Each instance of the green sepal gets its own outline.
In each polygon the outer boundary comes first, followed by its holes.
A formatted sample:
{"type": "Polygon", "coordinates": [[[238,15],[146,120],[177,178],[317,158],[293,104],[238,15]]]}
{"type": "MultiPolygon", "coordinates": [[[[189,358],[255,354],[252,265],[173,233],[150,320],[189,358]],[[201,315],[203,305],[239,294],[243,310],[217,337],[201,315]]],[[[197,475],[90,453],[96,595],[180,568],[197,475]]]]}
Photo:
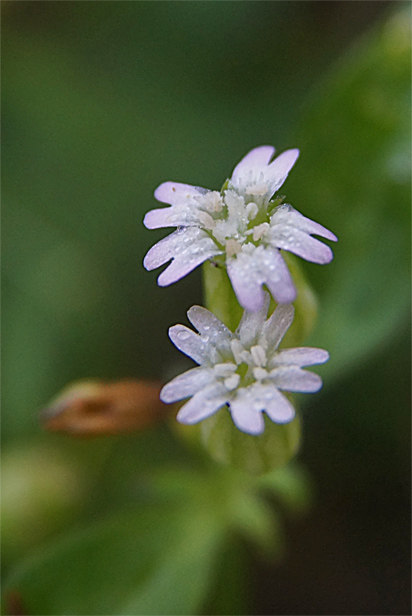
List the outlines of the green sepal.
{"type": "Polygon", "coordinates": [[[203,266],[203,282],[205,302],[206,307],[226,325],[231,331],[235,331],[243,314],[243,310],[238,302],[231,283],[227,273],[226,267],[212,261],[207,261],[203,266]]]}
{"type": "MultiPolygon", "coordinates": [[[[282,255],[287,264],[297,291],[297,297],[293,304],[295,308],[295,313],[293,323],[285,335],[280,345],[283,348],[294,347],[301,346],[314,328],[318,310],[318,302],[316,294],[308,281],[298,258],[294,254],[282,252],[282,255]]],[[[276,305],[272,298],[269,312],[270,314],[276,305]]]]}
{"type": "Polygon", "coordinates": [[[301,431],[300,420],[297,415],[289,424],[276,424],[264,415],[265,429],[261,435],[255,436],[240,431],[234,424],[228,408],[222,408],[218,412],[204,420],[199,425],[201,441],[213,459],[218,462],[255,475],[260,475],[287,464],[292,457],[296,454],[299,448],[301,431]]]}

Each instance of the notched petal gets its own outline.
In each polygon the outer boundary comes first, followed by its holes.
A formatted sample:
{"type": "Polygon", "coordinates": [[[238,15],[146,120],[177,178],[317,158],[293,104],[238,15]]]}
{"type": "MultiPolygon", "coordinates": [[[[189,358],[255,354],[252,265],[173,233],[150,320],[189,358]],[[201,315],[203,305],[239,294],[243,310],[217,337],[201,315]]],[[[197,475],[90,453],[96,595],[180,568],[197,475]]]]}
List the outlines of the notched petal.
{"type": "Polygon", "coordinates": [[[208,192],[208,190],[203,188],[176,182],[169,181],[163,183],[155,189],[154,195],[157,200],[172,205],[176,205],[184,203],[186,201],[190,201],[193,197],[197,197],[208,192]]]}
{"type": "Polygon", "coordinates": [[[271,225],[282,224],[292,226],[309,234],[317,235],[326,239],[333,241],[338,241],[336,235],[318,223],[309,218],[307,218],[289,204],[284,204],[276,208],[271,218],[271,225]]]}
{"type": "Polygon", "coordinates": [[[177,376],[163,387],[160,393],[160,399],[166,403],[172,403],[186,398],[192,396],[197,392],[212,383],[214,379],[213,371],[210,369],[201,367],[197,367],[187,371],[182,374],[177,376]]]}
{"type": "Polygon", "coordinates": [[[202,340],[201,336],[197,334],[187,327],[179,324],[169,328],[169,336],[174,345],[181,351],[199,364],[203,364],[208,358],[208,344],[202,340]]]}
{"type": "Polygon", "coordinates": [[[258,435],[263,433],[265,425],[263,416],[261,411],[253,409],[253,401],[247,390],[241,390],[236,397],[230,401],[230,408],[232,419],[237,428],[246,433],[253,435],[258,435]]]}
{"type": "Polygon", "coordinates": [[[273,194],[282,186],[295,163],[300,153],[298,149],[291,149],[284,152],[280,155],[270,164],[265,172],[265,179],[270,182],[271,192],[273,194]]]}
{"type": "Polygon", "coordinates": [[[242,175],[248,174],[252,170],[265,168],[267,166],[275,151],[274,146],[260,146],[250,151],[237,165],[234,170],[232,175],[232,179],[235,179],[242,175]]]}
{"type": "Polygon", "coordinates": [[[161,240],[149,250],[143,262],[145,268],[150,271],[164,264],[173,259],[173,261],[159,277],[157,282],[161,286],[167,286],[180,279],[189,273],[206,260],[221,253],[212,239],[208,236],[206,232],[196,227],[188,227],[186,228],[180,228],[165,238],[161,240]]]}
{"type": "Polygon", "coordinates": [[[177,415],[177,420],[182,423],[189,424],[194,424],[210,416],[219,410],[227,401],[227,391],[223,385],[214,383],[194,395],[179,411],[177,415]]]}

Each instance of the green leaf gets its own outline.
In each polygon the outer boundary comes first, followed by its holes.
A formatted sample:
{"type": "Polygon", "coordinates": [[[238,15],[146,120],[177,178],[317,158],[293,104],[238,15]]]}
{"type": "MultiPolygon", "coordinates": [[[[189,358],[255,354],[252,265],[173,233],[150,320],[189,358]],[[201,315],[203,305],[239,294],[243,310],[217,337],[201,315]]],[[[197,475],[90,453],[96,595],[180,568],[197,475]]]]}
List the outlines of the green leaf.
{"type": "Polygon", "coordinates": [[[335,260],[326,267],[304,265],[320,296],[320,312],[317,329],[313,333],[310,343],[330,350],[331,360],[321,372],[340,372],[356,364],[390,336],[406,318],[410,297],[410,82],[411,45],[409,10],[403,8],[362,41],[337,67],[312,101],[311,110],[306,114],[296,141],[302,152],[301,158],[288,183],[288,199],[295,207],[335,232],[340,241],[334,246],[335,260]]]}
{"type": "Polygon", "coordinates": [[[33,615],[64,614],[145,614],[185,614],[196,613],[204,603],[223,531],[216,518],[196,507],[186,508],[167,506],[151,504],[98,523],[91,527],[71,534],[36,556],[14,573],[6,585],[5,591],[15,590],[19,593],[26,612],[33,615]]]}

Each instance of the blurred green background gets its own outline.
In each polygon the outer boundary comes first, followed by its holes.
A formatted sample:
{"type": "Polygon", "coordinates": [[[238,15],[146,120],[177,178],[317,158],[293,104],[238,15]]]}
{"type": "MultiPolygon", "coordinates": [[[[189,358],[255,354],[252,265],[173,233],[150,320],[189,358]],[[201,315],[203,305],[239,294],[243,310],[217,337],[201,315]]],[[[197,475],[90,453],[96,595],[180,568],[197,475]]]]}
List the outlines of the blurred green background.
{"type": "MultiPolygon", "coordinates": [[[[401,2],[2,2],[3,162],[3,475],[5,519],[3,541],[5,573],[54,537],[143,496],[130,491],[138,473],[173,463],[188,464],[188,457],[166,427],[133,437],[78,442],[41,432],[36,414],[66,383],[81,378],[154,377],[164,379],[189,365],[167,340],[168,325],[183,321],[190,305],[202,302],[200,269],[166,290],[156,287],[156,273],[145,273],[141,262],[148,248],[166,233],[146,230],[141,223],[145,212],[156,206],[152,191],[161,181],[172,180],[218,189],[243,155],[259,144],[274,144],[278,150],[299,146],[302,155],[284,187],[288,200],[303,213],[333,230],[339,237],[332,265],[304,267],[320,298],[318,325],[308,343],[329,349],[332,361],[322,369],[325,388],[304,407],[304,443],[299,458],[312,476],[316,494],[314,508],[307,518],[288,522],[285,559],[271,564],[255,550],[246,547],[247,575],[227,582],[227,587],[247,586],[247,609],[253,614],[406,614],[409,608],[409,552],[410,358],[408,317],[410,297],[410,14],[401,2]]],[[[223,607],[209,607],[211,613],[242,613],[237,590],[223,607]]]]}

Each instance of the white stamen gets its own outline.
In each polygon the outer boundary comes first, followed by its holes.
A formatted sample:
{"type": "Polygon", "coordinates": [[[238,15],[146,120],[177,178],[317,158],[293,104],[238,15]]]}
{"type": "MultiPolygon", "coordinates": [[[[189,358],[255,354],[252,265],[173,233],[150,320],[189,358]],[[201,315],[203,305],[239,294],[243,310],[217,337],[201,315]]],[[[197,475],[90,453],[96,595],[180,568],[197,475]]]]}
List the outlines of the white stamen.
{"type": "Polygon", "coordinates": [[[236,371],[237,367],[235,364],[231,363],[223,363],[219,364],[214,365],[214,373],[215,371],[217,377],[227,377],[231,375],[236,371]]]}
{"type": "Polygon", "coordinates": [[[263,347],[259,345],[258,345],[251,347],[250,351],[254,362],[257,366],[263,367],[267,365],[267,360],[266,353],[263,347]]]}
{"type": "Polygon", "coordinates": [[[243,363],[242,362],[242,355],[244,351],[244,348],[240,341],[236,339],[235,339],[231,341],[231,349],[235,360],[237,364],[243,363]]]}
{"type": "Polygon", "coordinates": [[[220,193],[216,191],[213,191],[206,194],[203,199],[202,203],[205,208],[210,212],[214,213],[218,213],[222,211],[223,207],[223,201],[220,193]]]}
{"type": "Polygon", "coordinates": [[[227,389],[231,391],[235,390],[238,386],[240,382],[240,375],[238,374],[233,374],[229,377],[228,377],[224,380],[224,384],[227,389]]]}
{"type": "Polygon", "coordinates": [[[260,240],[263,236],[265,236],[270,228],[270,227],[269,223],[265,222],[253,228],[253,240],[256,241],[260,240]]]}
{"type": "Polygon", "coordinates": [[[203,227],[208,230],[213,230],[215,223],[211,215],[206,212],[202,211],[198,211],[198,218],[203,227]]]}
{"type": "Polygon", "coordinates": [[[249,195],[264,196],[267,194],[268,190],[268,186],[266,182],[260,182],[247,187],[245,192],[249,195]]]}
{"type": "Polygon", "coordinates": [[[261,367],[254,367],[252,371],[254,376],[256,380],[260,381],[268,377],[268,373],[267,370],[261,367]]]}
{"type": "Polygon", "coordinates": [[[238,241],[231,239],[229,239],[226,243],[226,252],[228,257],[230,258],[234,256],[240,252],[241,250],[241,245],[238,241]]]}
{"type": "Polygon", "coordinates": [[[256,216],[258,213],[258,207],[256,203],[252,202],[246,206],[246,214],[249,220],[253,220],[256,216]]]}

